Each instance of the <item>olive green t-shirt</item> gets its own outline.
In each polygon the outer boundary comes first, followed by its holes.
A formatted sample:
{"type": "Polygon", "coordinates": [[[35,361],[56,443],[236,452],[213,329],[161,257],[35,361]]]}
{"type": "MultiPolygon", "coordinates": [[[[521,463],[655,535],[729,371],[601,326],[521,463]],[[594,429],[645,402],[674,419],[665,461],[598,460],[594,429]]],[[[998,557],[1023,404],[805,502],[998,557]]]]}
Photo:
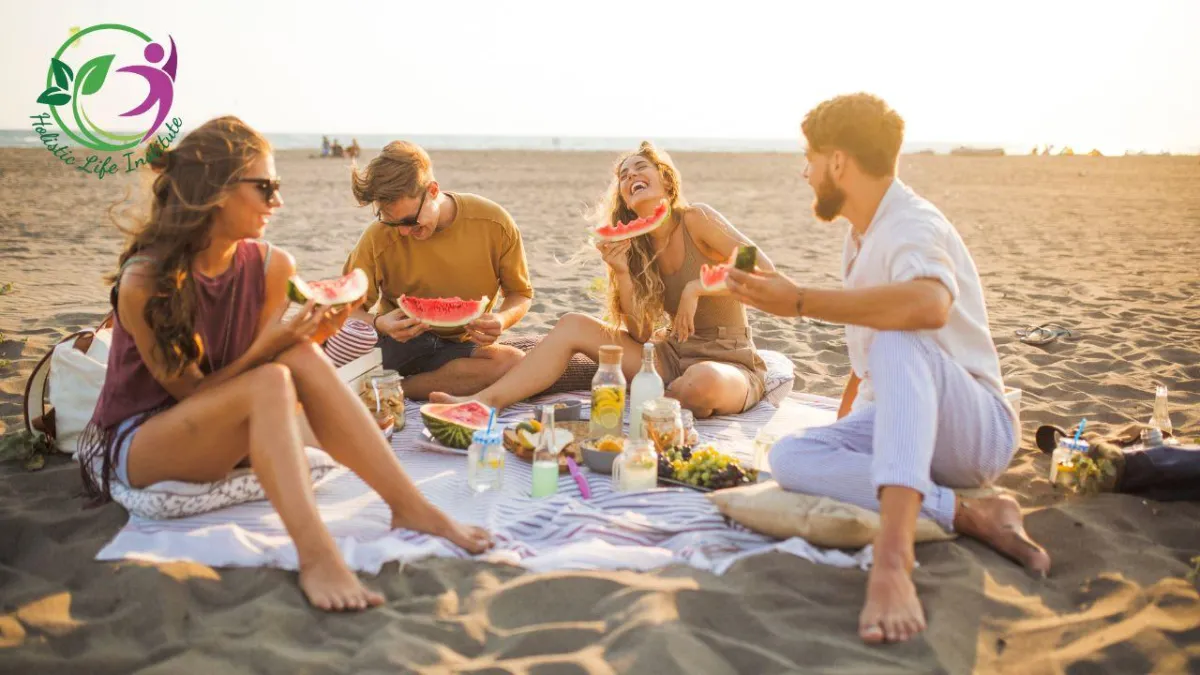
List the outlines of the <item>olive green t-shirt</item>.
{"type": "MultiPolygon", "coordinates": [[[[423,298],[448,298],[479,299],[487,295],[490,309],[496,306],[497,295],[533,297],[521,235],[511,216],[495,202],[474,194],[445,192],[458,205],[455,220],[423,242],[400,234],[396,230],[377,221],[368,226],[345,263],[343,273],[359,268],[365,272],[370,283],[363,307],[370,310],[377,306],[381,314],[397,309],[397,300],[402,294],[423,298]]],[[[461,328],[433,329],[443,337],[460,337],[466,332],[461,328]]]]}

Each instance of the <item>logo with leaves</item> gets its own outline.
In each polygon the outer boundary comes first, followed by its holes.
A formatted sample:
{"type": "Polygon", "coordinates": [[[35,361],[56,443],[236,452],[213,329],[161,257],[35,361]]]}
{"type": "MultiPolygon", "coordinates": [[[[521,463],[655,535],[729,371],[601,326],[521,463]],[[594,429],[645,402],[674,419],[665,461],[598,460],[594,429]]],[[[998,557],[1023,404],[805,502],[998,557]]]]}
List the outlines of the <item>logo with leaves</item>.
{"type": "Polygon", "coordinates": [[[69,137],[84,146],[102,151],[116,152],[133,148],[151,137],[167,117],[172,103],[179,56],[173,38],[169,38],[170,53],[142,31],[120,24],[101,24],[74,32],[51,59],[46,78],[46,87],[37,98],[37,103],[47,105],[56,122],[69,137]],[[140,76],[149,86],[149,93],[140,104],[116,116],[131,124],[146,125],[136,132],[109,130],[94,122],[88,108],[90,99],[100,93],[112,73],[128,73],[140,76]],[[137,63],[112,70],[117,53],[98,54],[74,70],[64,56],[69,47],[79,47],[81,39],[90,34],[112,31],[132,36],[144,44],[141,54],[146,63],[137,63]],[[153,109],[153,118],[141,116],[153,109]],[[64,122],[65,112],[72,123],[64,122]]]}

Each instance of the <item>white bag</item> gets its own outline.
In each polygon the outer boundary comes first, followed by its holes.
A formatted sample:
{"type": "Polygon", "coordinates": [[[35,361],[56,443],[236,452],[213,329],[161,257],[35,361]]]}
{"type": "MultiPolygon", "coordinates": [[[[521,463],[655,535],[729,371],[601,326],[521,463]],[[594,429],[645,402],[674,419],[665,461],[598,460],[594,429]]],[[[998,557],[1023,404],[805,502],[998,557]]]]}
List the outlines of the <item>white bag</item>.
{"type": "Polygon", "coordinates": [[[105,377],[112,334],[110,319],[106,319],[99,329],[78,332],[69,336],[54,347],[52,351],[37,364],[27,383],[25,394],[25,427],[32,433],[43,432],[60,451],[74,455],[78,450],[78,437],[92,418],[105,377]]]}

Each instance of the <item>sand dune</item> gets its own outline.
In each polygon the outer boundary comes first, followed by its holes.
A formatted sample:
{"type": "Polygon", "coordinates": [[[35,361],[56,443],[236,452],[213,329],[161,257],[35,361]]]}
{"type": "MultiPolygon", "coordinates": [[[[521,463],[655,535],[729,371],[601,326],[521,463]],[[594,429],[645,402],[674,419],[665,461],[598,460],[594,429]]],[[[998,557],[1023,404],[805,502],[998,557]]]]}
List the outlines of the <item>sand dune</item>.
{"type": "MultiPolygon", "coordinates": [[[[909,644],[881,649],[861,646],[854,633],[866,575],[774,554],[747,560],[720,578],[679,566],[650,574],[584,572],[531,575],[514,568],[441,560],[387,569],[368,582],[388,595],[387,608],[357,616],[329,618],[308,609],[291,575],[277,570],[225,570],[192,565],[101,564],[91,558],[127,518],[119,506],[83,510],[76,467],[58,458],[36,474],[9,463],[0,467],[0,672],[365,672],[842,672],[1178,673],[1200,671],[1200,595],[1184,577],[1200,548],[1200,504],[1148,502],[1131,496],[1065,497],[1047,486],[1047,459],[1030,446],[1038,423],[1074,424],[1081,416],[1100,426],[1149,417],[1155,381],[1170,384],[1175,428],[1200,437],[1200,282],[1194,246],[1200,239],[1200,160],[1194,157],[912,157],[901,159],[901,176],[941,208],[961,231],[980,268],[1007,383],[1022,388],[1025,444],[1001,482],[1029,507],[1028,528],[1055,556],[1051,578],[1037,582],[981,545],[964,540],[920,546],[916,581],[931,624],[927,635],[909,644]],[[1045,322],[1063,323],[1079,335],[1039,349],[1016,341],[1014,329],[1045,322]]],[[[102,276],[111,270],[121,242],[105,211],[136,178],[74,175],[42,150],[0,150],[0,283],[16,284],[0,301],[0,359],[0,425],[18,429],[24,376],[60,335],[94,324],[108,309],[102,276]]],[[[433,155],[444,188],[483,193],[508,207],[524,233],[538,298],[518,333],[545,332],[564,311],[599,311],[590,289],[601,264],[560,264],[585,242],[582,214],[605,186],[613,156],[607,153],[439,152],[433,155]]],[[[784,271],[806,284],[836,284],[842,225],[815,222],[795,155],[684,154],[677,157],[689,199],[710,203],[751,236],[784,271]]],[[[370,215],[351,201],[346,164],[289,151],[278,158],[286,203],[267,237],[294,254],[306,276],[334,275],[370,215]]],[[[797,388],[837,396],[849,368],[841,328],[753,315],[758,345],[788,354],[797,364],[797,388]]]]}

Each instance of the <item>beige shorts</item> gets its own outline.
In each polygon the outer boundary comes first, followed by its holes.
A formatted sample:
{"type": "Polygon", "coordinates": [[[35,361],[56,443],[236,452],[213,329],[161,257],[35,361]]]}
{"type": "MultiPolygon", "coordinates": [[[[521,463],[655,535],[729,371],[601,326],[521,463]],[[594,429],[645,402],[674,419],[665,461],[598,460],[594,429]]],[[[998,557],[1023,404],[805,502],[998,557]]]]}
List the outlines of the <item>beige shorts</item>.
{"type": "Polygon", "coordinates": [[[718,327],[700,331],[682,343],[670,338],[657,342],[655,350],[659,370],[666,386],[678,378],[691,366],[706,361],[728,364],[740,370],[746,378],[748,385],[748,392],[742,408],[743,413],[758,404],[765,395],[767,366],[755,349],[750,328],[738,328],[718,327]]]}

